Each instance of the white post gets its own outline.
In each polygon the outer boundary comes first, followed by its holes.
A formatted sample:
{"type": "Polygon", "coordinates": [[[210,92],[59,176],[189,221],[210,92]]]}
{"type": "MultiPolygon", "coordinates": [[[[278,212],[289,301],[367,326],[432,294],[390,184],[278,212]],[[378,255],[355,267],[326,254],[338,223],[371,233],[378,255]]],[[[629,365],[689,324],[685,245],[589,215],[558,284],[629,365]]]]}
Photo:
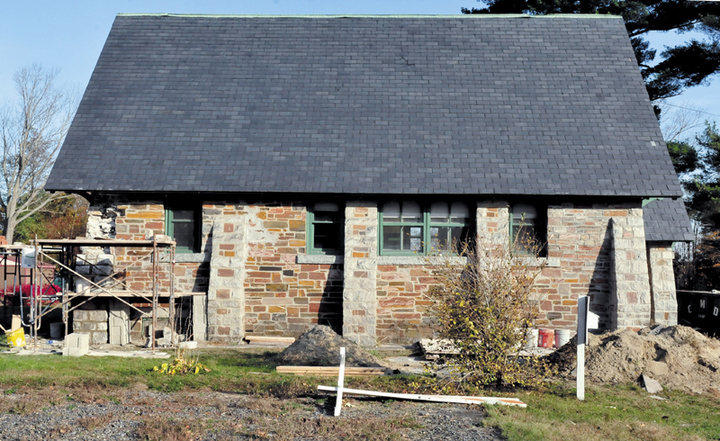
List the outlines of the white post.
{"type": "Polygon", "coordinates": [[[334,414],[336,417],[340,415],[342,406],[342,401],[344,382],[345,360],[345,347],[340,347],[340,361],[337,390],[336,404],[334,414]]]}
{"type": "Polygon", "coordinates": [[[577,398],[580,400],[584,400],[585,394],[585,384],[584,380],[585,370],[585,348],[588,338],[588,327],[589,303],[589,298],[586,296],[582,296],[578,298],[578,316],[577,341],[577,366],[576,371],[577,393],[577,398]]]}

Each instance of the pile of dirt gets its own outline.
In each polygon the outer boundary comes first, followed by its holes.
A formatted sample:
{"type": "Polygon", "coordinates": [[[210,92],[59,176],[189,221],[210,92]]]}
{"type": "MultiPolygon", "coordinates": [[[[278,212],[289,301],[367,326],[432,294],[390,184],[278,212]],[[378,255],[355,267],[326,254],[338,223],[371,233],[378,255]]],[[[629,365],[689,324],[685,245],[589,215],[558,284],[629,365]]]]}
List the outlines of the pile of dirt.
{"type": "Polygon", "coordinates": [[[346,347],[346,366],[367,367],[384,367],[380,359],[370,354],[357,344],[340,336],[327,326],[316,325],[300,336],[296,341],[277,356],[275,360],[278,364],[300,366],[338,366],[340,359],[340,347],[346,347]]]}
{"type": "MultiPolygon", "coordinates": [[[[663,387],[695,393],[709,393],[720,394],[720,340],[710,338],[688,327],[682,326],[646,328],[639,331],[621,330],[590,337],[589,343],[586,347],[586,382],[590,384],[595,383],[618,383],[637,382],[642,374],[657,380],[663,387]]],[[[567,376],[573,375],[576,367],[576,345],[574,339],[547,359],[556,365],[561,373],[567,376]]]]}

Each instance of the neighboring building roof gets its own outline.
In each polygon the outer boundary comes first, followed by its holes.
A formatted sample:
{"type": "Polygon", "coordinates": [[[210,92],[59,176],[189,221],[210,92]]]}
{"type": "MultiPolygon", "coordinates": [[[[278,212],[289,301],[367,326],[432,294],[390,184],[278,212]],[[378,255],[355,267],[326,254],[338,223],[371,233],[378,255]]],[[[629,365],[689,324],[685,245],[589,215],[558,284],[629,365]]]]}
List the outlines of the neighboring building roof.
{"type": "Polygon", "coordinates": [[[491,194],[641,196],[678,196],[682,195],[621,18],[596,16],[310,17],[228,17],[153,15],[117,16],[46,188],[71,191],[254,192],[382,194],[491,194]]]}
{"type": "Polygon", "coordinates": [[[695,240],[690,220],[682,198],[677,199],[661,199],[652,201],[646,204],[643,209],[643,213],[645,228],[645,236],[647,241],[678,242],[687,242],[695,240]]]}

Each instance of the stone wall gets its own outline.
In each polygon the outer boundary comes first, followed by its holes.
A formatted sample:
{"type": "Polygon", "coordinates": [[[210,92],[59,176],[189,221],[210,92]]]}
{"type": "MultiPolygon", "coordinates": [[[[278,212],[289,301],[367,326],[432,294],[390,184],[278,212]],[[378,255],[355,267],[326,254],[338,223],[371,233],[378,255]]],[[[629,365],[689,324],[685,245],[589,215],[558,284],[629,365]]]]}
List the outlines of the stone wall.
{"type": "MultiPolygon", "coordinates": [[[[434,280],[421,256],[378,256],[378,215],[376,202],[346,202],[345,251],[343,256],[310,256],[306,254],[306,204],[296,202],[240,203],[234,202],[206,202],[202,207],[202,249],[198,254],[179,256],[175,270],[176,292],[207,292],[206,302],[196,299],[194,312],[207,311],[207,324],[202,324],[209,340],[235,341],[250,333],[272,336],[297,336],[314,323],[328,324],[346,336],[366,346],[387,343],[404,343],[432,335],[427,290],[434,280]]],[[[576,325],[578,295],[591,296],[591,310],[600,316],[600,327],[636,326],[650,320],[649,284],[646,269],[643,277],[640,266],[657,263],[664,273],[668,257],[660,250],[651,250],[646,254],[641,210],[638,204],[552,205],[548,208],[547,264],[536,281],[535,290],[541,310],[540,324],[547,327],[573,329],[576,325]]],[[[117,238],[144,239],[147,231],[164,233],[164,207],[159,203],[125,204],[116,206],[114,221],[117,238]]],[[[477,203],[477,234],[500,244],[509,241],[509,203],[496,200],[477,203]]],[[[653,289],[658,285],[654,313],[655,320],[673,320],[669,305],[675,300],[659,277],[653,280],[653,289]]],[[[152,273],[143,269],[127,275],[134,289],[148,289],[152,273]]],[[[136,262],[146,251],[129,249],[117,250],[117,262],[136,262]]]]}
{"type": "Polygon", "coordinates": [[[384,263],[377,266],[377,344],[414,342],[422,338],[427,338],[433,335],[431,318],[427,313],[432,303],[427,293],[430,286],[436,282],[423,258],[407,258],[398,257],[389,259],[383,258],[384,263]]]}
{"type": "MultiPolygon", "coordinates": [[[[301,262],[300,257],[305,257],[306,234],[306,210],[304,205],[290,203],[248,204],[235,204],[218,203],[203,205],[203,221],[205,225],[212,220],[217,223],[218,216],[229,217],[244,223],[243,249],[231,249],[240,239],[218,240],[215,233],[217,225],[207,237],[207,241],[214,254],[219,247],[226,253],[233,253],[233,259],[243,262],[243,276],[237,282],[242,284],[244,304],[244,317],[236,326],[243,327],[232,334],[231,339],[251,333],[269,336],[298,336],[310,326],[318,323],[331,326],[339,333],[342,329],[342,297],[343,283],[341,266],[333,263],[327,263],[323,256],[301,262]]],[[[227,326],[215,328],[212,315],[219,311],[218,316],[233,314],[229,307],[216,307],[217,300],[208,296],[209,339],[226,338],[227,326]]],[[[210,269],[214,272],[214,262],[210,261],[210,269]]],[[[227,295],[225,291],[218,291],[220,296],[227,295]]]]}
{"type": "Polygon", "coordinates": [[[660,324],[668,326],[677,324],[678,318],[678,313],[675,282],[673,266],[674,254],[671,243],[663,242],[652,242],[648,244],[648,260],[652,301],[652,318],[655,324],[660,324]]]}

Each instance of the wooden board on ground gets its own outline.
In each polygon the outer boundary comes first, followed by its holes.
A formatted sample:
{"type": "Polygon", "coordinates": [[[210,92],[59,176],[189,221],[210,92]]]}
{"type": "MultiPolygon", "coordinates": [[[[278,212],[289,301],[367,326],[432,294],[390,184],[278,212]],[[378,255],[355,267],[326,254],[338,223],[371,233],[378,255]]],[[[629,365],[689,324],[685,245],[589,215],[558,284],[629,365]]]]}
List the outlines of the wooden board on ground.
{"type": "MultiPolygon", "coordinates": [[[[339,366],[277,366],[276,371],[279,373],[301,375],[330,376],[339,376],[339,366]]],[[[388,369],[381,367],[351,367],[345,366],[345,376],[378,376],[385,375],[388,371],[388,369]]]]}
{"type": "MultiPolygon", "coordinates": [[[[354,389],[343,388],[343,393],[348,394],[405,400],[436,402],[464,404],[487,404],[492,405],[496,404],[523,407],[528,407],[525,403],[516,398],[492,397],[456,396],[440,395],[408,394],[382,392],[354,389]]],[[[324,386],[320,385],[317,390],[329,392],[337,392],[337,387],[324,386]]]]}
{"type": "Polygon", "coordinates": [[[269,344],[278,345],[289,345],[295,342],[295,338],[291,337],[284,337],[262,336],[246,336],[243,338],[251,344],[260,344],[265,345],[269,344]]]}
{"type": "Polygon", "coordinates": [[[444,339],[421,339],[419,343],[424,355],[426,359],[431,360],[437,359],[443,355],[456,355],[460,353],[459,349],[450,340],[444,339]]]}

